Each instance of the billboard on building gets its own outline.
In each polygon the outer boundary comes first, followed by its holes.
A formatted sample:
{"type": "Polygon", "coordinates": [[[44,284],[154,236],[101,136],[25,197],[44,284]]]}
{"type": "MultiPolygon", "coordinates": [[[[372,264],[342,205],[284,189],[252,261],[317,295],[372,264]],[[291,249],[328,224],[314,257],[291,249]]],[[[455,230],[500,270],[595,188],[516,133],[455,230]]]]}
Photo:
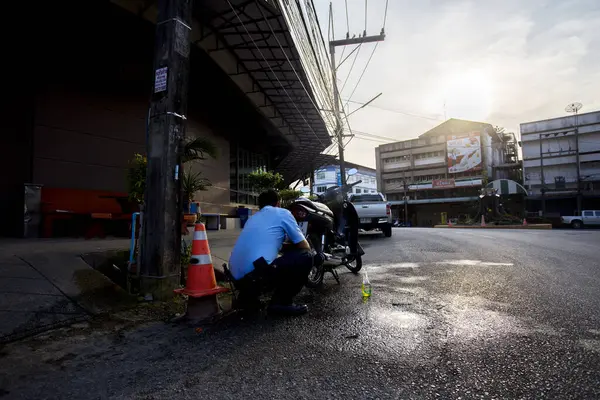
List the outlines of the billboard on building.
{"type": "Polygon", "coordinates": [[[465,135],[457,136],[447,136],[447,153],[448,173],[457,173],[482,169],[482,159],[481,140],[479,131],[465,135]]]}

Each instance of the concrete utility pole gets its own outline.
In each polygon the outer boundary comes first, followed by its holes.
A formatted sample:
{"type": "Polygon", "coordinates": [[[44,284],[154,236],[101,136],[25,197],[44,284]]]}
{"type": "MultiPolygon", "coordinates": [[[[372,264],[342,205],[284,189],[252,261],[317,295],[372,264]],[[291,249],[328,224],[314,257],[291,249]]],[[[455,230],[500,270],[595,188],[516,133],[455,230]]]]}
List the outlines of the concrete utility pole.
{"type": "Polygon", "coordinates": [[[159,0],[154,62],[155,78],[151,106],[147,151],[148,160],[144,209],[144,220],[141,245],[141,291],[143,295],[151,294],[154,299],[163,299],[171,297],[180,280],[180,258],[182,211],[181,175],[181,146],[185,133],[189,72],[190,37],[193,0],[159,0]]]}
{"type": "Polygon", "coordinates": [[[404,217],[405,227],[408,223],[408,209],[407,211],[408,203],[407,193],[408,185],[406,179],[403,179],[404,195],[404,217]]]}
{"type": "MultiPolygon", "coordinates": [[[[335,48],[338,46],[342,46],[365,43],[382,41],[386,38],[383,29],[380,35],[372,36],[366,36],[366,32],[362,37],[345,39],[343,40],[335,40],[329,41],[330,54],[331,58],[331,65],[334,88],[334,109],[336,124],[335,132],[338,142],[338,146],[340,170],[342,185],[346,184],[345,163],[343,141],[343,127],[339,104],[340,102],[340,95],[337,86],[335,54],[335,48]]],[[[330,2],[330,15],[332,15],[331,7],[332,7],[330,2]]]]}
{"type": "Polygon", "coordinates": [[[542,134],[539,134],[540,156],[540,172],[541,186],[540,193],[541,191],[542,205],[542,216],[544,216],[546,212],[545,190],[545,185],[544,168],[543,159],[542,138],[542,134]]]}

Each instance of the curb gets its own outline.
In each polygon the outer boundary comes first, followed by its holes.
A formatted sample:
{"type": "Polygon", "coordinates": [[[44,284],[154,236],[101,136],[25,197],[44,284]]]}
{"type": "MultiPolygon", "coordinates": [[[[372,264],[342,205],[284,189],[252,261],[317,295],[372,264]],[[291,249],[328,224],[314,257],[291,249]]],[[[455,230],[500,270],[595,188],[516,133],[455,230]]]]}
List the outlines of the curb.
{"type": "Polygon", "coordinates": [[[526,229],[543,230],[547,230],[552,229],[552,224],[530,224],[528,225],[489,225],[483,226],[475,225],[471,226],[465,225],[454,225],[450,226],[446,225],[435,225],[434,228],[459,229],[526,229]]]}

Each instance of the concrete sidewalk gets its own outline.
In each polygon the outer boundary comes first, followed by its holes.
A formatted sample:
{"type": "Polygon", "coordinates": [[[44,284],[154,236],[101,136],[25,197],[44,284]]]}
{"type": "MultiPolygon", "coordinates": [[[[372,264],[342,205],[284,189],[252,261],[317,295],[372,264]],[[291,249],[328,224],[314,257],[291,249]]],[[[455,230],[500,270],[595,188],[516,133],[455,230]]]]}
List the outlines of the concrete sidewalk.
{"type": "MultiPolygon", "coordinates": [[[[130,241],[126,239],[108,239],[93,240],[73,239],[44,239],[0,240],[0,343],[86,319],[94,315],[105,313],[124,305],[135,304],[136,300],[104,275],[88,265],[81,256],[85,254],[129,249],[130,241]]],[[[207,231],[215,268],[220,269],[223,262],[227,262],[232,248],[239,234],[240,230],[225,230],[221,231],[207,231]]],[[[186,239],[190,245],[192,236],[188,235],[186,239]]]]}

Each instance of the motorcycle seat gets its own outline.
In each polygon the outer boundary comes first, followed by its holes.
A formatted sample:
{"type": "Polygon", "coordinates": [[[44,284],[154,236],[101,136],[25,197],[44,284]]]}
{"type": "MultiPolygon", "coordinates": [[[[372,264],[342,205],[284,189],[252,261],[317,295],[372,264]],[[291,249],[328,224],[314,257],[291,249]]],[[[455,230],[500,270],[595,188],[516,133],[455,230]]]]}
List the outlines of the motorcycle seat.
{"type": "Polygon", "coordinates": [[[316,202],[310,201],[312,200],[305,198],[300,199],[296,200],[296,203],[300,204],[316,211],[322,212],[324,214],[328,216],[333,218],[334,216],[333,212],[324,204],[316,202]]]}

